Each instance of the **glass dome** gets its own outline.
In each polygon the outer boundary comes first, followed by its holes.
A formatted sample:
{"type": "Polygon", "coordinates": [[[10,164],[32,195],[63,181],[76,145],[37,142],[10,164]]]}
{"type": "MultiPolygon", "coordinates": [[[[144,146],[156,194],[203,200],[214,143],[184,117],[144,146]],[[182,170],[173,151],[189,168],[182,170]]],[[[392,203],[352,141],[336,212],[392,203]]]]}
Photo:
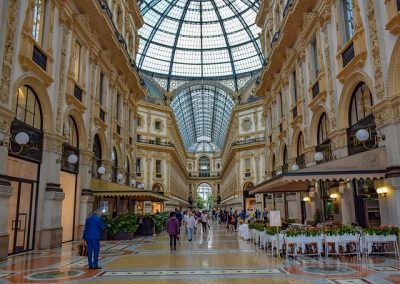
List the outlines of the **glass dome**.
{"type": "Polygon", "coordinates": [[[140,42],[137,63],[140,70],[160,76],[168,77],[169,87],[171,78],[232,78],[236,79],[245,74],[257,73],[262,67],[264,60],[260,46],[259,34],[260,30],[255,23],[256,16],[259,9],[259,0],[253,0],[156,0],[141,0],[141,11],[145,24],[140,30],[140,42]]]}
{"type": "Polygon", "coordinates": [[[227,92],[218,87],[206,84],[199,84],[184,89],[176,95],[172,101],[171,106],[175,115],[181,135],[183,139],[185,147],[189,152],[200,152],[200,149],[205,149],[205,152],[216,152],[221,150],[223,146],[234,103],[234,102],[227,92]]]}

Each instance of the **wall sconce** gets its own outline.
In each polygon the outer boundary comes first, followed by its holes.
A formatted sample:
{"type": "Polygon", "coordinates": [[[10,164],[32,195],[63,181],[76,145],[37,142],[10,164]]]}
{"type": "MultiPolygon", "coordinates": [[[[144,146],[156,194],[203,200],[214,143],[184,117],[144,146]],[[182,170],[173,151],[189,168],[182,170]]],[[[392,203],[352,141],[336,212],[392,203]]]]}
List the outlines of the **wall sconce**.
{"type": "Polygon", "coordinates": [[[331,195],[330,193],[330,198],[334,201],[338,198],[338,194],[336,193],[332,193],[331,195]]]}
{"type": "Polygon", "coordinates": [[[299,170],[299,166],[297,164],[293,164],[291,167],[292,171],[296,171],[299,170]]]}
{"type": "MultiPolygon", "coordinates": [[[[29,141],[29,135],[25,132],[22,131],[22,132],[17,133],[14,138],[14,141],[20,146],[20,150],[18,152],[14,152],[15,154],[19,154],[23,150],[23,146],[26,145],[29,141]]],[[[7,133],[8,134],[4,134],[4,136],[2,140],[0,140],[0,146],[3,146],[9,148],[11,151],[11,146],[10,139],[11,135],[7,133]]]]}
{"type": "Polygon", "coordinates": [[[311,201],[310,197],[306,196],[304,198],[303,196],[303,201],[306,202],[310,202],[311,201]]]}
{"type": "Polygon", "coordinates": [[[388,190],[388,188],[384,186],[385,187],[380,187],[376,189],[376,191],[379,195],[382,198],[386,198],[388,190]]]}
{"type": "Polygon", "coordinates": [[[370,137],[371,136],[369,131],[365,129],[359,129],[356,133],[356,139],[361,142],[363,142],[363,147],[369,150],[370,150],[376,147],[380,141],[384,141],[385,140],[385,136],[386,135],[377,133],[374,137],[374,145],[371,147],[367,147],[366,144],[370,137]]]}
{"type": "Polygon", "coordinates": [[[315,160],[318,161],[322,161],[324,158],[324,156],[322,152],[316,152],[314,155],[315,160]]]}

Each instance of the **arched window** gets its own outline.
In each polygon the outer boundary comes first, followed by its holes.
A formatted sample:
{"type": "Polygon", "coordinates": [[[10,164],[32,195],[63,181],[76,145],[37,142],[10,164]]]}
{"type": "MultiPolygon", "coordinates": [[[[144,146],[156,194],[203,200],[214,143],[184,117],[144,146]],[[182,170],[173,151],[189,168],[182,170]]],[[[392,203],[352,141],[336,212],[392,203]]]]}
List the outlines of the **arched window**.
{"type": "Polygon", "coordinates": [[[114,146],[111,154],[112,168],[112,182],[117,182],[118,170],[118,165],[117,152],[115,147],[114,146]]]}
{"type": "Polygon", "coordinates": [[[284,147],[282,161],[283,162],[282,167],[282,172],[287,172],[288,170],[288,155],[287,146],[285,145],[284,147]]]}
{"type": "Polygon", "coordinates": [[[350,127],[356,124],[372,114],[371,108],[373,104],[372,95],[369,89],[365,83],[360,83],[355,89],[352,96],[350,105],[349,124],[350,127]]]}
{"type": "Polygon", "coordinates": [[[30,86],[24,85],[18,89],[16,108],[16,119],[38,130],[42,130],[42,114],[40,104],[36,94],[30,86]]]}
{"type": "Polygon", "coordinates": [[[326,113],[322,114],[319,120],[317,134],[317,144],[319,145],[327,141],[328,140],[327,131],[328,131],[327,118],[326,113]]]}
{"type": "Polygon", "coordinates": [[[304,137],[302,133],[300,133],[297,142],[297,151],[296,164],[300,167],[298,168],[303,168],[306,166],[305,162],[304,147],[305,149],[304,141],[304,137]]]}
{"type": "Polygon", "coordinates": [[[304,144],[304,140],[303,135],[304,134],[300,133],[297,141],[297,156],[299,156],[303,154],[304,152],[304,148],[305,148],[304,144]]]}
{"type": "Polygon", "coordinates": [[[79,140],[77,128],[75,121],[72,116],[68,116],[64,124],[63,133],[67,141],[63,145],[63,150],[61,162],[61,170],[77,173],[79,172],[79,162],[73,163],[69,163],[69,159],[71,155],[75,155],[79,160],[79,140]]]}
{"type": "Polygon", "coordinates": [[[67,140],[67,144],[76,148],[79,148],[79,146],[77,126],[74,119],[70,116],[68,116],[67,120],[64,126],[64,134],[67,140]]]}
{"type": "Polygon", "coordinates": [[[275,169],[276,165],[276,161],[275,154],[273,154],[271,168],[271,175],[274,176],[276,175],[276,171],[275,169]]]}
{"type": "Polygon", "coordinates": [[[130,183],[131,178],[130,175],[131,175],[130,170],[129,158],[130,157],[126,156],[125,165],[126,172],[126,176],[125,181],[126,185],[129,185],[130,183]]]}
{"type": "Polygon", "coordinates": [[[340,30],[342,31],[343,45],[347,43],[352,37],[354,33],[353,9],[353,8],[352,4],[353,0],[340,0],[341,4],[339,7],[342,19],[341,20],[342,29],[340,30]]]}
{"type": "Polygon", "coordinates": [[[92,176],[97,178],[101,178],[101,176],[97,171],[100,166],[102,166],[102,151],[100,139],[98,135],[97,134],[94,136],[93,147],[93,151],[94,155],[92,165],[92,176]]]}
{"type": "Polygon", "coordinates": [[[199,176],[202,177],[209,177],[210,175],[210,161],[208,157],[207,156],[203,156],[199,158],[199,176]]]}

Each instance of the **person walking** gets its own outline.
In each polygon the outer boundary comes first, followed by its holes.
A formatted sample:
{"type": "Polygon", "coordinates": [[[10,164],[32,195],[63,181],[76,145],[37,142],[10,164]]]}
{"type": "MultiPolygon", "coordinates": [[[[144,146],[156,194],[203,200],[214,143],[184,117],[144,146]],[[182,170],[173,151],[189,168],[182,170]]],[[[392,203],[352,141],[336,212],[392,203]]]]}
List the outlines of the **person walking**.
{"type": "Polygon", "coordinates": [[[100,249],[100,244],[101,232],[105,227],[105,225],[100,217],[101,213],[100,210],[96,210],[91,216],[86,219],[83,237],[87,245],[87,253],[89,269],[102,269],[98,265],[98,260],[100,249]]]}
{"type": "Polygon", "coordinates": [[[193,213],[190,211],[189,211],[186,219],[186,223],[188,235],[188,241],[192,241],[193,233],[193,231],[195,227],[195,221],[196,223],[194,216],[193,218],[193,213]]]}
{"type": "Polygon", "coordinates": [[[205,233],[207,229],[208,220],[208,216],[207,211],[203,211],[202,216],[201,214],[201,218],[203,233],[205,233]]]}
{"type": "Polygon", "coordinates": [[[268,213],[267,208],[264,208],[263,215],[263,217],[264,221],[268,221],[268,213]]]}
{"type": "Polygon", "coordinates": [[[169,235],[170,239],[170,248],[171,252],[176,251],[176,245],[177,237],[180,233],[180,227],[179,222],[175,215],[175,212],[171,212],[166,224],[166,230],[169,235]]]}

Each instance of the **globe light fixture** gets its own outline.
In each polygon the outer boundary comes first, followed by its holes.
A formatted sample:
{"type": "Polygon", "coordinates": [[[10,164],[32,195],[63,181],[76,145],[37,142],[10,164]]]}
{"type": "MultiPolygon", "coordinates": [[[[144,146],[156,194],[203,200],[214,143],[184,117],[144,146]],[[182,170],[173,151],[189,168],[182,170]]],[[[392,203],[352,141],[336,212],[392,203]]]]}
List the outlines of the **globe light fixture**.
{"type": "Polygon", "coordinates": [[[334,201],[337,199],[338,195],[337,193],[332,193],[331,195],[330,193],[330,198],[334,201]]]}
{"type": "Polygon", "coordinates": [[[356,133],[356,137],[360,142],[364,142],[368,140],[370,136],[369,132],[365,129],[359,129],[356,133]]]}
{"type": "Polygon", "coordinates": [[[322,152],[316,152],[314,155],[315,160],[318,161],[322,161],[324,158],[324,156],[322,152]]]}
{"type": "Polygon", "coordinates": [[[123,175],[124,174],[120,173],[117,175],[117,178],[120,182],[123,178],[123,175]]]}
{"type": "Polygon", "coordinates": [[[310,197],[307,196],[303,198],[303,201],[306,202],[310,202],[310,197]]]}
{"type": "Polygon", "coordinates": [[[67,160],[69,164],[76,164],[78,161],[78,156],[74,154],[71,154],[69,155],[67,160]]]}
{"type": "Polygon", "coordinates": [[[386,198],[388,190],[388,188],[384,186],[385,187],[380,187],[376,189],[376,191],[379,195],[382,198],[386,198]]]}
{"type": "Polygon", "coordinates": [[[297,164],[293,164],[295,165],[292,165],[291,169],[293,170],[291,171],[295,171],[299,170],[299,166],[297,164]]]}
{"type": "Polygon", "coordinates": [[[97,171],[100,175],[104,174],[105,172],[105,167],[104,166],[100,166],[97,171]]]}
{"type": "Polygon", "coordinates": [[[20,133],[16,134],[15,139],[16,143],[20,145],[24,145],[28,143],[29,141],[29,135],[25,132],[18,132],[20,133]]]}

